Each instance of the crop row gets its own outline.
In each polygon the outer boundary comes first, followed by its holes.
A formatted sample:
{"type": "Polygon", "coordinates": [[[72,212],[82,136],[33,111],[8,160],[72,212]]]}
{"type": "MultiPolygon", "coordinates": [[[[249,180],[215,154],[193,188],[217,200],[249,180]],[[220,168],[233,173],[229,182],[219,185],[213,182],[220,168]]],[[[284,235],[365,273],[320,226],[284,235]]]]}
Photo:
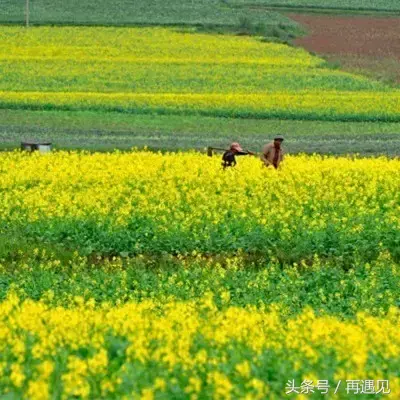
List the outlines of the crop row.
{"type": "Polygon", "coordinates": [[[60,92],[20,92],[2,91],[0,95],[0,107],[11,109],[50,110],[81,110],[112,111],[130,113],[147,113],[189,115],[200,115],[220,117],[298,119],[302,120],[353,121],[389,121],[396,122],[400,121],[399,105],[400,101],[400,92],[391,93],[379,92],[355,93],[330,91],[297,93],[247,94],[173,94],[144,93],[134,94],[130,93],[60,92]]]}

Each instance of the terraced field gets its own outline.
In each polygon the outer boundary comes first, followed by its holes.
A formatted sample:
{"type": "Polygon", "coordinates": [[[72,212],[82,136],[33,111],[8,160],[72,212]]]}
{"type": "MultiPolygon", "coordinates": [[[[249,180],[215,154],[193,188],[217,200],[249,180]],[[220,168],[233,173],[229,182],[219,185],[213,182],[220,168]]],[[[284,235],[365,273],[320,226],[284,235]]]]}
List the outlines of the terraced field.
{"type": "Polygon", "coordinates": [[[364,121],[369,120],[396,121],[400,119],[399,106],[400,92],[362,77],[330,69],[322,59],[312,56],[303,50],[279,44],[265,43],[253,37],[222,36],[193,33],[161,28],[35,28],[28,31],[17,27],[2,27],[0,33],[2,44],[0,54],[2,74],[0,81],[0,107],[19,109],[89,110],[190,115],[197,114],[210,116],[297,119],[346,120],[364,121]]]}

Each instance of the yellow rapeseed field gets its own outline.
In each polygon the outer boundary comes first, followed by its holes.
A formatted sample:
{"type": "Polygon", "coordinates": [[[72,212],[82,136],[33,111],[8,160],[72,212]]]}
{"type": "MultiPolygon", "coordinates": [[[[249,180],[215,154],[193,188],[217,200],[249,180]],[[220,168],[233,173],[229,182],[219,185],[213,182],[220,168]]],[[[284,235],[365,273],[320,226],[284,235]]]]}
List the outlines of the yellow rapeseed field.
{"type": "Polygon", "coordinates": [[[318,92],[255,94],[198,94],[110,93],[81,92],[77,93],[51,92],[16,92],[2,91],[0,95],[0,102],[12,108],[26,107],[34,109],[48,109],[59,108],[65,110],[100,110],[136,112],[140,113],[155,112],[179,114],[190,112],[197,114],[209,115],[212,109],[212,115],[219,116],[267,118],[271,117],[287,119],[296,118],[304,119],[347,120],[375,120],[398,121],[400,113],[400,92],[387,93],[383,92],[373,92],[359,93],[330,91],[318,92]]]}
{"type": "Polygon", "coordinates": [[[383,397],[397,399],[400,395],[399,369],[400,339],[398,245],[400,222],[399,159],[352,157],[288,156],[279,170],[265,169],[257,158],[241,157],[236,168],[222,170],[219,157],[210,158],[200,153],[154,153],[143,151],[105,153],[55,152],[45,155],[16,152],[0,153],[0,232],[5,244],[0,243],[0,394],[11,398],[48,399],[167,399],[282,399],[288,390],[305,394],[312,382],[316,398],[322,398],[328,380],[330,387],[328,398],[355,399],[359,396],[349,382],[362,379],[364,389],[389,392],[383,397]],[[50,248],[60,256],[47,255],[50,248]]]}
{"type": "MultiPolygon", "coordinates": [[[[42,400],[97,399],[191,399],[337,399],[400,398],[400,267],[400,159],[376,158],[288,155],[278,170],[265,168],[258,157],[239,157],[237,167],[222,169],[220,156],[211,158],[202,153],[157,153],[135,149],[127,152],[99,153],[55,151],[46,155],[16,151],[0,153],[0,398],[42,400]]],[[[195,114],[228,117],[254,118],[400,121],[400,91],[363,77],[333,69],[322,59],[295,47],[265,42],[261,38],[206,34],[190,29],[83,27],[0,27],[0,108],[115,111],[132,113],[195,114]]]]}
{"type": "Polygon", "coordinates": [[[257,157],[240,158],[238,168],[223,171],[218,157],[210,158],[199,153],[171,154],[152,153],[147,151],[104,154],[58,152],[44,156],[13,152],[0,155],[0,169],[2,177],[0,184],[0,220],[2,224],[15,226],[25,231],[28,221],[37,227],[31,233],[53,241],[68,240],[83,247],[114,253],[125,252],[136,254],[151,252],[186,253],[193,251],[205,252],[246,250],[251,251],[298,251],[297,258],[340,254],[370,260],[382,251],[388,251],[393,255],[397,254],[396,233],[399,228],[400,162],[396,159],[359,159],[307,156],[288,157],[281,169],[277,171],[264,168],[257,157]]]}
{"type": "MultiPolygon", "coordinates": [[[[23,398],[37,399],[62,398],[129,398],[152,399],[165,397],[231,399],[239,398],[256,399],[279,399],[284,397],[287,380],[297,378],[298,383],[307,380],[317,382],[317,376],[335,382],[355,379],[374,380],[390,380],[391,394],[385,398],[397,399],[400,394],[399,378],[395,367],[400,348],[399,311],[393,307],[384,319],[371,317],[360,312],[354,322],[345,322],[333,317],[317,317],[310,308],[288,321],[281,318],[278,306],[273,311],[264,311],[255,307],[241,308],[229,306],[229,295],[225,296],[226,306],[221,311],[216,307],[211,296],[206,296],[196,302],[171,302],[160,305],[151,300],[114,307],[104,304],[97,308],[93,301],[86,302],[80,297],[76,297],[70,308],[50,308],[41,302],[27,301],[21,303],[15,295],[10,295],[0,306],[0,333],[1,343],[0,386],[4,393],[11,392],[23,398]],[[274,370],[277,362],[285,371],[274,370]]],[[[337,395],[328,398],[353,398],[351,394],[347,395],[343,385],[337,395]]]]}

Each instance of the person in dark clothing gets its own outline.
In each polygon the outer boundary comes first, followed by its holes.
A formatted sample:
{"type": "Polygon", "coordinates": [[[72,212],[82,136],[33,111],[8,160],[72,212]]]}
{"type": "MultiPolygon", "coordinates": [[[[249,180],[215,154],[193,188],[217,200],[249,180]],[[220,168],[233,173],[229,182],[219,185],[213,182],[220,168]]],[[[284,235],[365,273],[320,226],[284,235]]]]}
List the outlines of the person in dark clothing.
{"type": "Polygon", "coordinates": [[[248,151],[244,151],[241,147],[239,143],[235,142],[231,144],[230,149],[225,152],[222,157],[222,165],[224,169],[228,167],[232,167],[236,165],[237,164],[236,160],[236,156],[247,155],[253,155],[254,153],[248,151]]]}

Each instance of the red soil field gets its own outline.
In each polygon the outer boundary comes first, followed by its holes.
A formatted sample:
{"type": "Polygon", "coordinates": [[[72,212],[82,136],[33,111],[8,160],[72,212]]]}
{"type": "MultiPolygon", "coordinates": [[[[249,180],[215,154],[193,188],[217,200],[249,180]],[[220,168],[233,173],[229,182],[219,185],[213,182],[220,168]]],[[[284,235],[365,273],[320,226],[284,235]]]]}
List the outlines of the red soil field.
{"type": "Polygon", "coordinates": [[[400,18],[371,17],[363,16],[339,16],[317,15],[289,14],[289,17],[303,25],[308,29],[309,35],[295,40],[295,44],[303,47],[308,50],[324,56],[331,61],[338,61],[346,69],[365,73],[379,79],[400,83],[400,18]]]}

